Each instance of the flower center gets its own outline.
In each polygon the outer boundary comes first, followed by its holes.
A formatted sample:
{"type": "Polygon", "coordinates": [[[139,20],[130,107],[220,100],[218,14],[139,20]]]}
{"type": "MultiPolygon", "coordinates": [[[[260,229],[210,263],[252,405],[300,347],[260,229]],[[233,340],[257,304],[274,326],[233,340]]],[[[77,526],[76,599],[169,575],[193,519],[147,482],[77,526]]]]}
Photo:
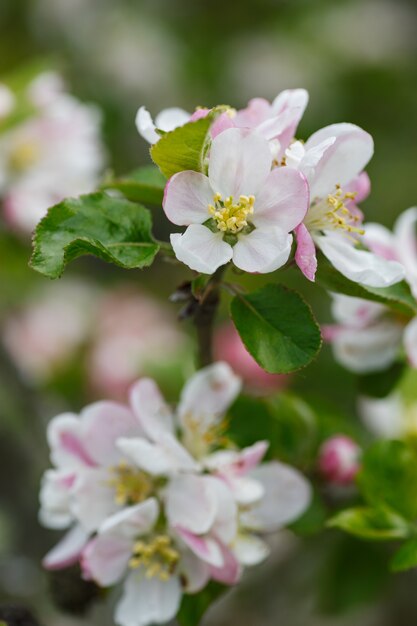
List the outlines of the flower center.
{"type": "Polygon", "coordinates": [[[129,562],[129,566],[133,569],[141,567],[145,568],[147,578],[152,578],[157,577],[163,581],[167,581],[172,575],[179,560],[180,556],[179,552],[173,547],[172,539],[167,535],[158,535],[150,541],[146,542],[141,540],[136,542],[133,549],[133,555],[129,562]]]}
{"type": "Polygon", "coordinates": [[[214,423],[206,424],[204,418],[193,416],[191,413],[184,416],[184,423],[185,427],[183,435],[183,442],[188,451],[196,458],[199,459],[205,456],[212,450],[220,446],[228,447],[230,441],[225,434],[228,428],[228,420],[225,418],[214,423]]]}
{"type": "Polygon", "coordinates": [[[109,485],[115,488],[115,500],[117,504],[122,506],[127,505],[131,505],[139,503],[146,499],[153,492],[153,484],[151,478],[144,472],[131,467],[126,463],[122,462],[117,466],[110,468],[114,477],[109,481],[109,485]]]}
{"type": "Polygon", "coordinates": [[[347,207],[345,203],[355,199],[356,193],[350,192],[343,192],[340,185],[336,185],[336,192],[328,195],[326,199],[319,201],[311,206],[305,219],[305,224],[310,231],[331,230],[342,230],[348,233],[356,233],[362,235],[366,232],[360,226],[361,216],[356,214],[347,207]]]}
{"type": "Polygon", "coordinates": [[[247,217],[253,214],[254,210],[255,196],[250,196],[240,195],[238,201],[232,196],[223,199],[220,193],[216,193],[213,198],[214,204],[208,204],[208,211],[215,222],[218,230],[225,233],[235,234],[239,232],[248,225],[247,217]]]}
{"type": "Polygon", "coordinates": [[[37,144],[32,141],[26,141],[16,145],[11,152],[9,158],[9,165],[12,170],[16,172],[21,172],[33,165],[37,161],[40,152],[37,144]]]}

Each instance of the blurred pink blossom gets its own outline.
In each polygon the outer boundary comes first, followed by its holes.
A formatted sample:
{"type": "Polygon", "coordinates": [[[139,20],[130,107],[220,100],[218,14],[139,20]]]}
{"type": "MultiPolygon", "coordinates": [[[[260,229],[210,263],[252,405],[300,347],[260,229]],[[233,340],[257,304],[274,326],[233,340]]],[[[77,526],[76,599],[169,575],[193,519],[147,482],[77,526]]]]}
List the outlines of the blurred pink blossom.
{"type": "Polygon", "coordinates": [[[331,483],[342,485],[347,485],[353,481],[359,469],[360,448],[351,438],[344,435],[336,435],[326,440],[320,448],[319,457],[319,469],[325,480],[331,483]]]}

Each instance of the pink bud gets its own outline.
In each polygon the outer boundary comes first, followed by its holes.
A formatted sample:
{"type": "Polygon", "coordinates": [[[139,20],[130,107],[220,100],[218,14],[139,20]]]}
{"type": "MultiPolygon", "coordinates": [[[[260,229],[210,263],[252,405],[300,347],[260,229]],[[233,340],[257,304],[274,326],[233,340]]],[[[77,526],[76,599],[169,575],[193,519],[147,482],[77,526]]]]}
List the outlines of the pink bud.
{"type": "Polygon", "coordinates": [[[328,482],[341,485],[346,485],[352,482],[359,469],[359,464],[360,448],[353,440],[346,436],[342,435],[337,435],[328,439],[322,444],[319,454],[319,468],[322,475],[328,482]]]}
{"type": "Polygon", "coordinates": [[[246,349],[240,337],[233,324],[225,324],[216,331],[214,342],[214,347],[215,359],[221,361],[225,361],[230,365],[237,375],[241,377],[244,382],[246,390],[257,393],[266,393],[283,389],[288,385],[290,379],[290,375],[285,375],[271,374],[264,371],[256,362],[246,349]]]}

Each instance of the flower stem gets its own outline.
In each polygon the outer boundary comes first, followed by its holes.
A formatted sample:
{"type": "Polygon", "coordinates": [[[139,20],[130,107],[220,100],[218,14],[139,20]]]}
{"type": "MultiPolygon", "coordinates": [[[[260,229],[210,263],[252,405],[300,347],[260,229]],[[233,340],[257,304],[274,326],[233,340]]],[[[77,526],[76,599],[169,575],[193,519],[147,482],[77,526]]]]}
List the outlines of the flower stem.
{"type": "Polygon", "coordinates": [[[220,285],[223,274],[227,266],[225,265],[217,269],[209,281],[197,306],[194,316],[194,324],[196,328],[198,348],[197,356],[198,366],[201,367],[207,366],[213,362],[213,335],[215,318],[220,301],[220,285]]]}

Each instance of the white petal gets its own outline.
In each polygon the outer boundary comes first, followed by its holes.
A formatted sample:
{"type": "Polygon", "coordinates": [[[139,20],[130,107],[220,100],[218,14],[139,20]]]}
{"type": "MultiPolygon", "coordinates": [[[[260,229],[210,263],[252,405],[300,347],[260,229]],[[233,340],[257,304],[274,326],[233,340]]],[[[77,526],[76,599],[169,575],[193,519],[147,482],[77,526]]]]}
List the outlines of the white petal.
{"type": "Polygon", "coordinates": [[[178,578],[174,576],[165,582],[160,580],[156,577],[147,579],[143,571],[139,570],[131,573],[125,582],[123,596],[116,608],[115,621],[119,626],[149,626],[153,624],[164,624],[170,621],[175,616],[179,609],[181,597],[181,587],[178,578]]]}
{"type": "Polygon", "coordinates": [[[209,180],[204,174],[193,171],[182,171],[173,175],[166,184],[163,202],[163,208],[169,220],[173,223],[179,225],[201,224],[211,217],[208,206],[213,204],[214,200],[214,193],[210,185],[209,180]]]}
{"type": "Polygon", "coordinates": [[[370,431],[380,437],[391,439],[399,438],[403,436],[405,431],[404,408],[401,398],[399,394],[393,394],[385,398],[381,399],[362,397],[359,402],[359,410],[362,420],[370,431]]]}
{"type": "Polygon", "coordinates": [[[237,502],[242,505],[245,506],[252,504],[260,500],[264,495],[265,491],[263,486],[259,481],[249,477],[225,477],[229,486],[232,491],[237,502]]]}
{"type": "Polygon", "coordinates": [[[256,197],[252,222],[259,228],[275,226],[287,233],[291,231],[304,220],[309,204],[309,191],[307,182],[303,175],[290,168],[276,168],[270,172],[260,191],[256,197]]]}
{"type": "Polygon", "coordinates": [[[114,536],[96,536],[88,543],[83,551],[81,562],[82,571],[85,578],[94,580],[101,586],[105,587],[115,584],[121,579],[125,572],[132,554],[133,545],[132,541],[122,537],[114,536]]]}
{"type": "Polygon", "coordinates": [[[338,271],[351,280],[370,287],[387,287],[402,280],[405,273],[402,265],[394,261],[389,261],[377,256],[371,252],[358,249],[348,240],[337,235],[329,234],[330,235],[316,236],[313,238],[324,254],[338,271]]]}
{"type": "Polygon", "coordinates": [[[264,183],[271,169],[272,163],[272,157],[268,143],[264,138],[257,134],[240,129],[232,128],[221,133],[213,140],[210,151],[209,170],[209,177],[212,189],[216,193],[220,193],[224,198],[231,195],[236,198],[240,195],[256,195],[264,183]]]}
{"type": "Polygon", "coordinates": [[[223,552],[219,542],[210,536],[201,536],[193,533],[184,528],[178,527],[172,530],[179,540],[187,547],[200,559],[210,566],[218,567],[222,567],[224,564],[223,552]]]}
{"type": "Polygon", "coordinates": [[[178,127],[183,125],[189,121],[191,116],[187,111],[178,107],[172,107],[170,108],[164,109],[159,113],[157,115],[155,119],[155,125],[157,128],[167,132],[171,131],[178,127]]]}
{"type": "Polygon", "coordinates": [[[332,314],[336,321],[351,328],[362,328],[366,327],[372,322],[386,312],[386,307],[379,303],[365,300],[340,294],[332,294],[332,303],[331,308],[332,314]]]}
{"type": "Polygon", "coordinates": [[[142,378],[133,385],[130,392],[130,403],[134,412],[144,431],[150,439],[157,440],[159,433],[164,432],[173,433],[174,431],[172,412],[164,400],[157,385],[153,380],[146,378],[142,378]]]}
{"type": "Polygon", "coordinates": [[[167,475],[182,470],[195,470],[199,467],[194,460],[180,443],[169,433],[159,435],[158,444],[153,444],[142,438],[128,439],[120,438],[117,443],[119,449],[138,467],[151,474],[156,476],[161,475],[167,475]]]}
{"type": "Polygon", "coordinates": [[[413,368],[417,368],[417,316],[406,327],[404,333],[404,344],[409,361],[413,368]]]}
{"type": "Polygon", "coordinates": [[[191,594],[196,593],[203,589],[209,581],[210,575],[209,569],[206,563],[196,556],[192,551],[185,548],[181,554],[180,566],[181,570],[181,577],[183,584],[184,592],[191,594]]]}
{"type": "Polygon", "coordinates": [[[332,342],[332,346],[335,359],[346,368],[356,373],[361,374],[385,369],[394,362],[398,354],[403,332],[402,326],[393,320],[383,320],[363,328],[342,328],[338,330],[332,342]]]}
{"type": "Polygon", "coordinates": [[[213,489],[210,477],[192,475],[191,473],[178,476],[169,482],[166,493],[166,513],[170,525],[174,527],[181,527],[193,533],[202,534],[208,532],[214,523],[218,508],[217,494],[213,489]]]}
{"type": "Polygon", "coordinates": [[[51,462],[58,467],[67,468],[72,468],[94,466],[94,463],[87,453],[83,444],[81,431],[82,427],[81,421],[77,415],[70,413],[65,413],[53,418],[48,425],[47,432],[48,443],[51,449],[51,462]]]}
{"type": "Polygon", "coordinates": [[[226,362],[217,362],[200,370],[191,377],[183,388],[178,408],[178,417],[183,427],[187,427],[187,416],[192,416],[193,420],[197,420],[208,427],[216,424],[236,398],[241,388],[241,381],[234,373],[231,367],[226,362]]]}
{"type": "Polygon", "coordinates": [[[333,191],[338,183],[342,186],[350,182],[361,173],[373,155],[374,147],[372,137],[362,129],[352,124],[341,123],[328,126],[314,133],[305,144],[306,151],[316,146],[330,137],[336,137],[334,144],[325,151],[323,157],[316,168],[313,180],[311,182],[311,198],[322,198],[333,191]]]}
{"type": "Polygon", "coordinates": [[[64,537],[43,559],[43,566],[49,570],[66,568],[77,562],[85,545],[88,541],[89,533],[80,525],[75,525],[64,537]]]}
{"type": "Polygon", "coordinates": [[[417,298],[417,234],[416,230],[417,218],[417,207],[412,207],[402,213],[396,222],[394,231],[396,239],[396,248],[399,258],[406,270],[406,278],[410,285],[415,298],[417,298]]]}
{"type": "Polygon", "coordinates": [[[221,232],[217,233],[213,233],[205,226],[197,224],[193,224],[187,228],[184,234],[172,234],[170,240],[177,259],[184,263],[193,270],[206,274],[212,274],[221,266],[226,264],[231,260],[233,253],[232,247],[222,239],[223,235],[221,232]]]}
{"type": "Polygon", "coordinates": [[[292,235],[288,234],[280,229],[272,227],[268,228],[264,227],[262,228],[257,228],[247,235],[241,235],[233,250],[233,262],[238,268],[251,273],[269,273],[274,271],[283,266],[288,259],[291,251],[292,239],[292,235]]]}
{"type": "Polygon", "coordinates": [[[45,472],[42,478],[40,497],[41,509],[38,517],[43,525],[50,528],[60,529],[67,528],[73,520],[73,516],[70,510],[70,490],[75,480],[76,476],[73,472],[64,470],[54,470],[50,469],[45,472]]]}
{"type": "Polygon", "coordinates": [[[104,521],[97,531],[101,535],[111,535],[126,538],[131,540],[138,536],[148,533],[153,527],[157,520],[159,513],[159,505],[156,498],[150,498],[136,505],[127,507],[116,513],[104,521]]]}
{"type": "Polygon", "coordinates": [[[137,112],[135,121],[137,129],[140,135],[147,141],[152,144],[157,142],[161,137],[156,132],[154,123],[150,114],[144,106],[141,106],[137,112]]]}
{"type": "Polygon", "coordinates": [[[86,469],[78,476],[71,493],[71,510],[74,516],[82,523],[84,527],[91,531],[95,531],[107,517],[115,512],[118,508],[115,499],[114,487],[110,485],[111,476],[108,471],[92,469],[86,469]]]}
{"type": "Polygon", "coordinates": [[[369,249],[377,255],[386,259],[397,260],[397,256],[395,236],[383,225],[376,223],[366,223],[365,229],[365,233],[362,240],[369,249]]]}
{"type": "Polygon", "coordinates": [[[270,555],[270,547],[260,538],[255,535],[247,533],[240,533],[237,537],[233,544],[233,551],[239,562],[245,566],[252,566],[262,562],[270,555]]]}
{"type": "Polygon", "coordinates": [[[257,531],[271,532],[297,519],[309,506],[311,499],[311,488],[309,483],[300,472],[289,466],[275,461],[264,464],[253,470],[252,477],[261,482],[265,489],[265,495],[259,503],[241,515],[241,521],[247,528],[257,531]]]}
{"type": "Polygon", "coordinates": [[[295,109],[299,110],[299,116],[301,119],[309,100],[309,95],[306,89],[300,88],[295,89],[290,89],[280,92],[275,98],[272,103],[273,112],[279,113],[286,109],[295,109]]]}
{"type": "Polygon", "coordinates": [[[209,481],[217,502],[217,510],[213,526],[211,531],[222,543],[229,544],[235,538],[237,531],[237,508],[233,493],[225,483],[219,478],[208,476],[205,481],[209,481]]]}

